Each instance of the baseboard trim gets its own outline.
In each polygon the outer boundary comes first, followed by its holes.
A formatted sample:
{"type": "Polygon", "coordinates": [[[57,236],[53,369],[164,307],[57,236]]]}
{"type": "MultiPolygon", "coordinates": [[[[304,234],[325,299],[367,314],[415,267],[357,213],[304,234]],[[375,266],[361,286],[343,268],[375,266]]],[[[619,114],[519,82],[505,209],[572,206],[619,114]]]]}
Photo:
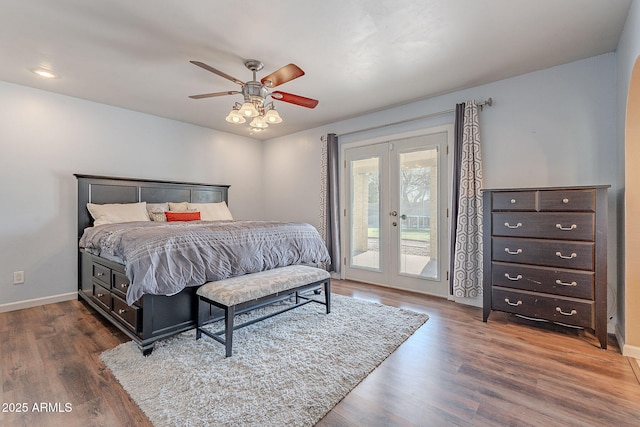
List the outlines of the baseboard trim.
{"type": "Polygon", "coordinates": [[[73,300],[77,298],[78,294],[76,291],[68,293],[45,297],[9,303],[4,304],[0,304],[0,313],[12,311],[44,305],[54,303],[66,301],[73,300]]]}
{"type": "Polygon", "coordinates": [[[627,345],[623,345],[622,350],[622,354],[625,356],[634,358],[640,360],[640,347],[636,346],[627,345]]]}
{"type": "Polygon", "coordinates": [[[624,340],[624,336],[617,324],[616,326],[616,330],[615,334],[620,348],[623,356],[631,357],[636,359],[640,359],[640,347],[638,346],[627,345],[624,340]]]}

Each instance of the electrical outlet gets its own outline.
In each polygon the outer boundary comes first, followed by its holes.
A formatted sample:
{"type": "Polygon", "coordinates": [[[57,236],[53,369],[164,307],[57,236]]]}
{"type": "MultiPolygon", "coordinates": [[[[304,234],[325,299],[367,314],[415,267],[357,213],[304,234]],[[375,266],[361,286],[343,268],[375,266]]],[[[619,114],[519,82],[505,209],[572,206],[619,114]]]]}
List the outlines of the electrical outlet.
{"type": "Polygon", "coordinates": [[[13,273],[14,282],[12,283],[17,284],[22,284],[25,282],[24,271],[17,271],[13,273]]]}

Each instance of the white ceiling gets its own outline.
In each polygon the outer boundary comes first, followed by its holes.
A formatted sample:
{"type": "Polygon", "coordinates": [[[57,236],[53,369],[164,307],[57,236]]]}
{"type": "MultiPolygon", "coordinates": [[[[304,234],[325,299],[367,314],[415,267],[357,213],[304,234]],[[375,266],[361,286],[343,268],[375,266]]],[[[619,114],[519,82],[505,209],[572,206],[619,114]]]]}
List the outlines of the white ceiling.
{"type": "Polygon", "coordinates": [[[632,0],[273,0],[268,2],[253,0],[220,1],[210,0],[1,0],[0,13],[0,80],[37,88],[242,135],[249,136],[249,125],[230,125],[224,119],[234,102],[242,99],[240,95],[193,100],[188,95],[239,89],[235,83],[190,64],[190,60],[199,60],[245,82],[253,75],[243,66],[245,59],[257,59],[265,63],[260,78],[291,62],[302,68],[307,74],[276,89],[320,100],[315,110],[275,101],[284,122],[250,137],[268,139],[412,101],[483,84],[615,50],[632,0]],[[61,77],[46,81],[29,71],[40,66],[53,70],[61,77]]]}

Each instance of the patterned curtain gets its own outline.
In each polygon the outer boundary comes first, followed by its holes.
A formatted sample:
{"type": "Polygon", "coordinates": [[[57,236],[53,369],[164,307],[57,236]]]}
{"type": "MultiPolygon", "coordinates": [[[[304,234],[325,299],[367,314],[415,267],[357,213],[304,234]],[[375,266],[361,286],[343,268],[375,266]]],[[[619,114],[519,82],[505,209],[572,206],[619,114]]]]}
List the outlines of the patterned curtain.
{"type": "Polygon", "coordinates": [[[319,232],[324,240],[331,257],[331,264],[324,267],[329,271],[340,273],[341,265],[340,240],[339,219],[339,189],[338,176],[339,172],[338,153],[338,137],[334,134],[330,134],[322,138],[323,143],[321,157],[321,183],[320,206],[320,223],[319,232]]]}
{"type": "Polygon", "coordinates": [[[462,141],[459,159],[458,212],[455,229],[455,244],[452,276],[454,297],[476,297],[482,294],[482,196],[481,192],[482,184],[481,156],[478,117],[478,108],[475,101],[465,103],[462,130],[462,141]]]}

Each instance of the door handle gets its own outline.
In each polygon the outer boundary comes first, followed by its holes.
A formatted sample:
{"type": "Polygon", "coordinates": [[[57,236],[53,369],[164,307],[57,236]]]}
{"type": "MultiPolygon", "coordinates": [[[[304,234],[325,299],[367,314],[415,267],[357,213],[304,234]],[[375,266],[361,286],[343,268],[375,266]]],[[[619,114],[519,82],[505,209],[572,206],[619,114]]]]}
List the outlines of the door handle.
{"type": "Polygon", "coordinates": [[[395,221],[393,221],[392,224],[394,227],[397,226],[397,222],[395,221]]]}
{"type": "Polygon", "coordinates": [[[390,215],[395,217],[399,215],[398,214],[397,211],[393,210],[395,211],[390,212],[390,215]]]}
{"type": "Polygon", "coordinates": [[[403,220],[406,220],[407,216],[404,214],[403,214],[399,217],[403,220]]]}

